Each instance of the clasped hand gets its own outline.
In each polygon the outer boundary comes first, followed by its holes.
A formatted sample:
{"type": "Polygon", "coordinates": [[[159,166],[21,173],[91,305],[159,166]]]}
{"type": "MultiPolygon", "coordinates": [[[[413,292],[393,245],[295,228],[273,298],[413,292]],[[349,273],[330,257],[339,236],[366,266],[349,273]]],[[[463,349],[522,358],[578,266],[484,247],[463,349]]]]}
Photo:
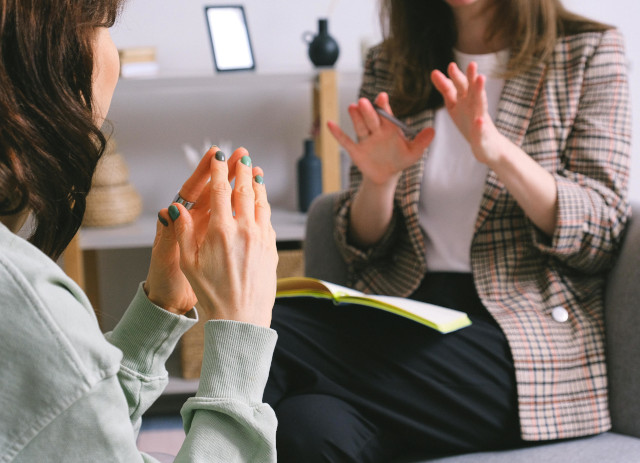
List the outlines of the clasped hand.
{"type": "Polygon", "coordinates": [[[270,220],[271,212],[262,178],[262,169],[250,166],[251,162],[244,147],[237,149],[227,163],[217,147],[212,147],[205,155],[191,177],[185,183],[180,191],[181,196],[191,201],[197,198],[192,209],[188,210],[181,204],[173,203],[171,215],[166,208],[160,211],[159,218],[167,224],[158,223],[149,272],[144,288],[151,302],[179,315],[185,313],[197,303],[207,319],[227,319],[269,326],[276,288],[276,268],[278,260],[274,232],[270,220]],[[230,183],[235,177],[235,187],[230,183]]]}

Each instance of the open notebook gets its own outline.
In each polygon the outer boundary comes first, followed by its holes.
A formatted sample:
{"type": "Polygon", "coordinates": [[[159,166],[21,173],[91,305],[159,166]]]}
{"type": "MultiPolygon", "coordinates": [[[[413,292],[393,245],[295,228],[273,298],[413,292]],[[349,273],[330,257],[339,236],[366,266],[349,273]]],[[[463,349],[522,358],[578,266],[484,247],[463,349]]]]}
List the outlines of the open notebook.
{"type": "Polygon", "coordinates": [[[471,322],[466,313],[460,311],[410,299],[399,297],[366,294],[356,290],[321,280],[305,277],[290,277],[278,279],[276,297],[310,297],[330,299],[336,304],[345,303],[353,303],[383,310],[409,319],[425,325],[442,333],[448,333],[469,326],[471,322]]]}

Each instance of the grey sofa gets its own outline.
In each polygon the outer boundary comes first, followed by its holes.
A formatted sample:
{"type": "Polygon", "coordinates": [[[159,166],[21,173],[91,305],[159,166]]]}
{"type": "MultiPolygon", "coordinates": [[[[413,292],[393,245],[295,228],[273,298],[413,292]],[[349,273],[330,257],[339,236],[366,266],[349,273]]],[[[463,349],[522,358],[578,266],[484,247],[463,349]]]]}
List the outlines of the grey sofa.
{"type": "MultiPolygon", "coordinates": [[[[627,230],[620,258],[609,276],[606,297],[607,342],[610,388],[610,406],[614,428],[609,432],[595,436],[506,451],[485,452],[435,459],[428,463],[533,463],[537,462],[552,463],[640,463],[640,228],[640,202],[632,205],[634,218],[627,230]]],[[[346,283],[346,271],[344,263],[335,245],[333,237],[333,208],[335,193],[319,196],[309,208],[304,248],[305,275],[341,284],[346,283]]]]}

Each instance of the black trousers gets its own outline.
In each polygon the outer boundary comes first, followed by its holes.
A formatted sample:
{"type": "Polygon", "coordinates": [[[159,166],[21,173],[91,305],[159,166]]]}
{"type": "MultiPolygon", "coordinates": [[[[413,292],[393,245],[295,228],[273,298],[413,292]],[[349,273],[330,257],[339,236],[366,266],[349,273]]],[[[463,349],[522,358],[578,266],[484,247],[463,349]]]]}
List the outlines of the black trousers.
{"type": "Polygon", "coordinates": [[[501,330],[483,306],[475,291],[471,274],[429,273],[412,298],[466,311],[474,323],[469,327],[444,335],[412,321],[371,308],[354,305],[335,305],[326,300],[307,298],[279,299],[274,307],[272,326],[279,334],[270,375],[263,399],[272,406],[278,418],[277,443],[278,462],[385,462],[405,458],[426,458],[447,454],[513,447],[521,444],[513,363],[507,342],[501,330]]]}

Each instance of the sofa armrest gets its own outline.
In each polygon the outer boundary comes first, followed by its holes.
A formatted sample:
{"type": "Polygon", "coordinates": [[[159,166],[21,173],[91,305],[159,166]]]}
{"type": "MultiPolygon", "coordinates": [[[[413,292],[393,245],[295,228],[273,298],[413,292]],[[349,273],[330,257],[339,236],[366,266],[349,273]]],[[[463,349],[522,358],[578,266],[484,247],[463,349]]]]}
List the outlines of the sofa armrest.
{"type": "Polygon", "coordinates": [[[607,335],[607,359],[609,375],[609,399],[614,431],[640,437],[640,397],[637,393],[640,389],[640,309],[640,203],[636,202],[632,204],[632,218],[627,228],[622,248],[618,259],[608,278],[605,302],[605,311],[607,335]]]}
{"type": "Polygon", "coordinates": [[[335,200],[339,193],[328,193],[315,198],[308,211],[304,245],[305,276],[316,278],[343,285],[347,284],[347,267],[336,245],[334,237],[334,206],[335,200]]]}

